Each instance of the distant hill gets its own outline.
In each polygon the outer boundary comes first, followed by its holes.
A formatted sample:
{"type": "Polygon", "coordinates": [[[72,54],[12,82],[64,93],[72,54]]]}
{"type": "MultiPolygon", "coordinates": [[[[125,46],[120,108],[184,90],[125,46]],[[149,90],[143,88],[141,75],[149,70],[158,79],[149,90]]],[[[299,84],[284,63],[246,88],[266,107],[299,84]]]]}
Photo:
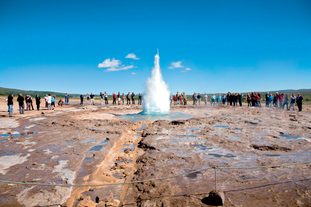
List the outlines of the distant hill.
{"type": "MultiPolygon", "coordinates": [[[[58,92],[46,91],[29,91],[17,89],[6,88],[0,87],[0,95],[3,96],[7,96],[12,93],[13,93],[14,96],[16,96],[21,93],[24,95],[26,95],[27,94],[32,96],[33,97],[37,94],[38,94],[42,97],[46,94],[55,94],[57,98],[58,97],[64,97],[65,93],[58,92]]],[[[70,94],[71,97],[78,97],[81,95],[79,94],[70,94]]]]}

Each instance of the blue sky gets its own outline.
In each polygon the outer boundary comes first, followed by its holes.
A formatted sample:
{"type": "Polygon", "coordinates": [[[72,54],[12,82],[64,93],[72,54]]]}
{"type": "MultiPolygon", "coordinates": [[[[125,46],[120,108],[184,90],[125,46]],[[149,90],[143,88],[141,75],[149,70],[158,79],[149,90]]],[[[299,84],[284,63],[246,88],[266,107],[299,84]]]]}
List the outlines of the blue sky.
{"type": "Polygon", "coordinates": [[[78,93],[121,92],[143,92],[146,79],[150,76],[154,61],[154,57],[159,47],[161,71],[172,92],[183,91],[189,94],[195,92],[225,92],[229,90],[235,92],[311,88],[311,1],[258,1],[210,1],[206,0],[198,1],[83,1],[27,1],[1,0],[0,5],[0,87],[15,88],[27,90],[45,90],[61,92],[78,93]]]}

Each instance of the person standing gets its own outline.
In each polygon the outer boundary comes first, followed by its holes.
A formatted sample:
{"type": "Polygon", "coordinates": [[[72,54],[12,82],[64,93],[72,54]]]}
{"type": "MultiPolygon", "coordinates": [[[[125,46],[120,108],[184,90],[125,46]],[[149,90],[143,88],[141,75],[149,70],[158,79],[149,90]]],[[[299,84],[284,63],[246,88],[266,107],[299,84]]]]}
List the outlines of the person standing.
{"type": "Polygon", "coordinates": [[[25,98],[26,104],[26,110],[29,111],[31,110],[31,107],[30,96],[26,94],[25,98]]]}
{"type": "Polygon", "coordinates": [[[211,105],[214,105],[215,106],[216,97],[215,94],[212,94],[211,99],[211,105]]]}
{"type": "Polygon", "coordinates": [[[121,103],[121,95],[119,91],[117,97],[118,101],[118,105],[122,104],[121,103]]]}
{"type": "Polygon", "coordinates": [[[90,97],[88,92],[87,95],[87,101],[89,101],[90,97]]]}
{"type": "Polygon", "coordinates": [[[51,107],[51,100],[52,98],[50,94],[48,94],[47,98],[48,110],[49,110],[53,109],[51,107]]]}
{"type": "Polygon", "coordinates": [[[234,102],[234,106],[238,106],[237,105],[238,94],[237,93],[233,94],[234,96],[233,95],[234,102]]]}
{"type": "Polygon", "coordinates": [[[261,106],[261,95],[259,91],[257,94],[258,98],[259,96],[258,106],[262,107],[261,106]]]}
{"type": "Polygon", "coordinates": [[[199,92],[197,96],[198,103],[200,106],[201,100],[201,96],[199,92]]]}
{"type": "Polygon", "coordinates": [[[101,105],[103,105],[103,101],[104,97],[102,92],[100,92],[100,101],[101,105]]]}
{"type": "Polygon", "coordinates": [[[56,99],[55,101],[55,95],[52,95],[51,98],[51,107],[53,111],[55,108],[55,103],[56,99]]]}
{"type": "Polygon", "coordinates": [[[296,96],[295,98],[294,93],[292,93],[292,96],[290,98],[290,104],[289,111],[293,106],[293,110],[295,110],[295,106],[296,96]]]}
{"type": "Polygon", "coordinates": [[[128,93],[127,98],[127,105],[130,105],[131,96],[129,91],[128,93]]]}
{"type": "Polygon", "coordinates": [[[274,98],[272,92],[269,96],[269,107],[273,108],[271,107],[273,107],[273,102],[274,98]]]}
{"type": "Polygon", "coordinates": [[[270,96],[268,91],[265,96],[266,103],[266,107],[269,107],[269,100],[270,96]]]}
{"type": "Polygon", "coordinates": [[[104,96],[105,100],[105,104],[108,105],[109,104],[108,99],[108,95],[105,91],[104,96]]]}
{"type": "Polygon", "coordinates": [[[33,100],[31,96],[29,94],[30,101],[31,109],[34,110],[33,104],[33,100]]]}
{"type": "Polygon", "coordinates": [[[239,104],[241,108],[242,106],[242,100],[243,94],[239,93],[238,96],[239,104]]]}
{"type": "Polygon", "coordinates": [[[276,93],[276,106],[277,108],[281,106],[279,106],[280,99],[280,95],[277,91],[276,93]]]}
{"type": "Polygon", "coordinates": [[[90,105],[95,105],[94,98],[94,94],[92,92],[90,96],[91,102],[90,100],[90,105]]]}
{"type": "Polygon", "coordinates": [[[227,95],[223,94],[222,99],[223,106],[225,106],[226,102],[226,96],[227,95]]]}
{"type": "Polygon", "coordinates": [[[289,95],[285,94],[283,106],[283,110],[284,109],[286,104],[286,109],[289,110],[288,102],[289,102],[288,96],[289,95]]]}
{"type": "Polygon", "coordinates": [[[174,105],[178,104],[177,103],[177,101],[178,99],[176,95],[173,97],[174,105]]]}
{"type": "Polygon", "coordinates": [[[48,106],[47,99],[48,99],[47,96],[48,98],[47,93],[44,98],[45,100],[45,108],[48,108],[48,106]]]}
{"type": "Polygon", "coordinates": [[[9,116],[11,116],[12,115],[14,110],[13,105],[13,99],[14,97],[12,93],[8,96],[7,100],[8,98],[8,102],[9,116]]]}
{"type": "Polygon", "coordinates": [[[132,104],[135,105],[135,95],[133,91],[131,96],[132,100],[132,104]]]}
{"type": "Polygon", "coordinates": [[[301,110],[302,112],[302,106],[303,98],[299,92],[296,99],[297,106],[300,112],[301,110]]]}
{"type": "Polygon", "coordinates": [[[282,93],[280,93],[280,97],[278,98],[280,98],[279,103],[279,108],[285,108],[283,106],[284,98],[284,94],[282,93]]]}
{"type": "Polygon", "coordinates": [[[187,105],[187,94],[186,96],[185,92],[183,92],[183,99],[184,105],[187,105]]]}
{"type": "Polygon", "coordinates": [[[36,102],[37,110],[40,110],[40,106],[41,100],[39,99],[41,99],[39,95],[40,94],[36,94],[36,102]]]}
{"type": "Polygon", "coordinates": [[[117,104],[116,103],[116,94],[114,93],[112,93],[113,99],[113,105],[117,104]]]}
{"type": "Polygon", "coordinates": [[[17,99],[17,100],[19,104],[19,108],[20,114],[24,114],[24,98],[22,94],[19,94],[18,98],[17,99]]]}
{"type": "Polygon", "coordinates": [[[126,94],[122,93],[122,100],[123,104],[122,105],[126,104],[125,103],[125,95],[126,94]]]}
{"type": "Polygon", "coordinates": [[[80,95],[80,104],[82,107],[83,103],[83,95],[80,95]]]}
{"type": "Polygon", "coordinates": [[[179,106],[179,94],[178,90],[176,94],[177,99],[177,103],[179,106]]]}
{"type": "Polygon", "coordinates": [[[230,101],[230,94],[231,96],[230,91],[228,91],[227,96],[227,107],[229,105],[230,101]]]}
{"type": "Polygon", "coordinates": [[[208,97],[206,93],[204,95],[204,99],[205,107],[207,105],[208,97]]]}
{"type": "Polygon", "coordinates": [[[68,105],[69,103],[69,96],[67,92],[65,95],[65,105],[68,105]]]}
{"type": "Polygon", "coordinates": [[[221,101],[222,97],[221,99],[221,95],[220,93],[217,99],[218,99],[218,105],[221,106],[222,102],[221,101]]]}
{"type": "Polygon", "coordinates": [[[170,105],[172,105],[173,97],[171,93],[170,94],[170,105]]]}
{"type": "Polygon", "coordinates": [[[142,97],[140,92],[139,95],[138,105],[141,105],[142,103],[142,97]]]}
{"type": "Polygon", "coordinates": [[[252,99],[249,93],[248,92],[247,99],[248,107],[252,106],[251,105],[251,101],[252,99]]]}

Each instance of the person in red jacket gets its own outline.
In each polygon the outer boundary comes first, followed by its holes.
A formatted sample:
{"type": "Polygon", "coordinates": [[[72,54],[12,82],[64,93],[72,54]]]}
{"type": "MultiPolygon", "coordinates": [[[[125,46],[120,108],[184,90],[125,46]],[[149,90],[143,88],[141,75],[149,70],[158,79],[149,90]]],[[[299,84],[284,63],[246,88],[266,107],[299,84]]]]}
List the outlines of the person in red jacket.
{"type": "Polygon", "coordinates": [[[175,105],[177,104],[177,100],[178,100],[176,95],[175,94],[173,98],[174,102],[174,106],[175,105]]]}
{"type": "Polygon", "coordinates": [[[115,106],[116,102],[116,93],[113,93],[113,103],[115,106]]]}
{"type": "Polygon", "coordinates": [[[282,92],[279,97],[279,108],[283,108],[284,100],[284,95],[282,92]]]}

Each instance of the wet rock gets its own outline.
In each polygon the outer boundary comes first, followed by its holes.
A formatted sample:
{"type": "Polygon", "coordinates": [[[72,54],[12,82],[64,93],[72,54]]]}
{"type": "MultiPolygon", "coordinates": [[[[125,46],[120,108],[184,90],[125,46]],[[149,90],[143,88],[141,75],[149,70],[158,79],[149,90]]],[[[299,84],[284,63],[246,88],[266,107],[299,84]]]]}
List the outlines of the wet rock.
{"type": "Polygon", "coordinates": [[[98,207],[105,207],[106,206],[106,202],[100,202],[95,206],[98,207]]]}
{"type": "Polygon", "coordinates": [[[120,202],[120,201],[115,199],[113,202],[113,206],[117,206],[115,207],[119,206],[120,202]]]}
{"type": "Polygon", "coordinates": [[[46,114],[43,112],[41,112],[41,114],[46,114]]]}
{"type": "Polygon", "coordinates": [[[131,152],[131,149],[127,149],[123,151],[125,152],[124,153],[128,154],[129,153],[131,152]]]}
{"type": "Polygon", "coordinates": [[[186,121],[182,120],[175,120],[171,122],[171,125],[181,125],[185,124],[186,121]]]}
{"type": "Polygon", "coordinates": [[[90,196],[82,195],[79,200],[91,200],[91,197],[90,196]]]}
{"type": "Polygon", "coordinates": [[[224,205],[225,197],[223,192],[221,191],[211,191],[209,194],[209,196],[204,198],[200,201],[203,201],[201,202],[207,205],[216,206],[222,206],[224,205]]]}
{"type": "Polygon", "coordinates": [[[252,145],[251,146],[251,147],[257,150],[266,151],[283,151],[288,152],[286,151],[290,151],[293,150],[289,148],[276,145],[258,145],[254,144],[252,145]]]}
{"type": "Polygon", "coordinates": [[[97,204],[93,201],[89,200],[83,200],[76,206],[79,207],[96,207],[97,204]]]}

